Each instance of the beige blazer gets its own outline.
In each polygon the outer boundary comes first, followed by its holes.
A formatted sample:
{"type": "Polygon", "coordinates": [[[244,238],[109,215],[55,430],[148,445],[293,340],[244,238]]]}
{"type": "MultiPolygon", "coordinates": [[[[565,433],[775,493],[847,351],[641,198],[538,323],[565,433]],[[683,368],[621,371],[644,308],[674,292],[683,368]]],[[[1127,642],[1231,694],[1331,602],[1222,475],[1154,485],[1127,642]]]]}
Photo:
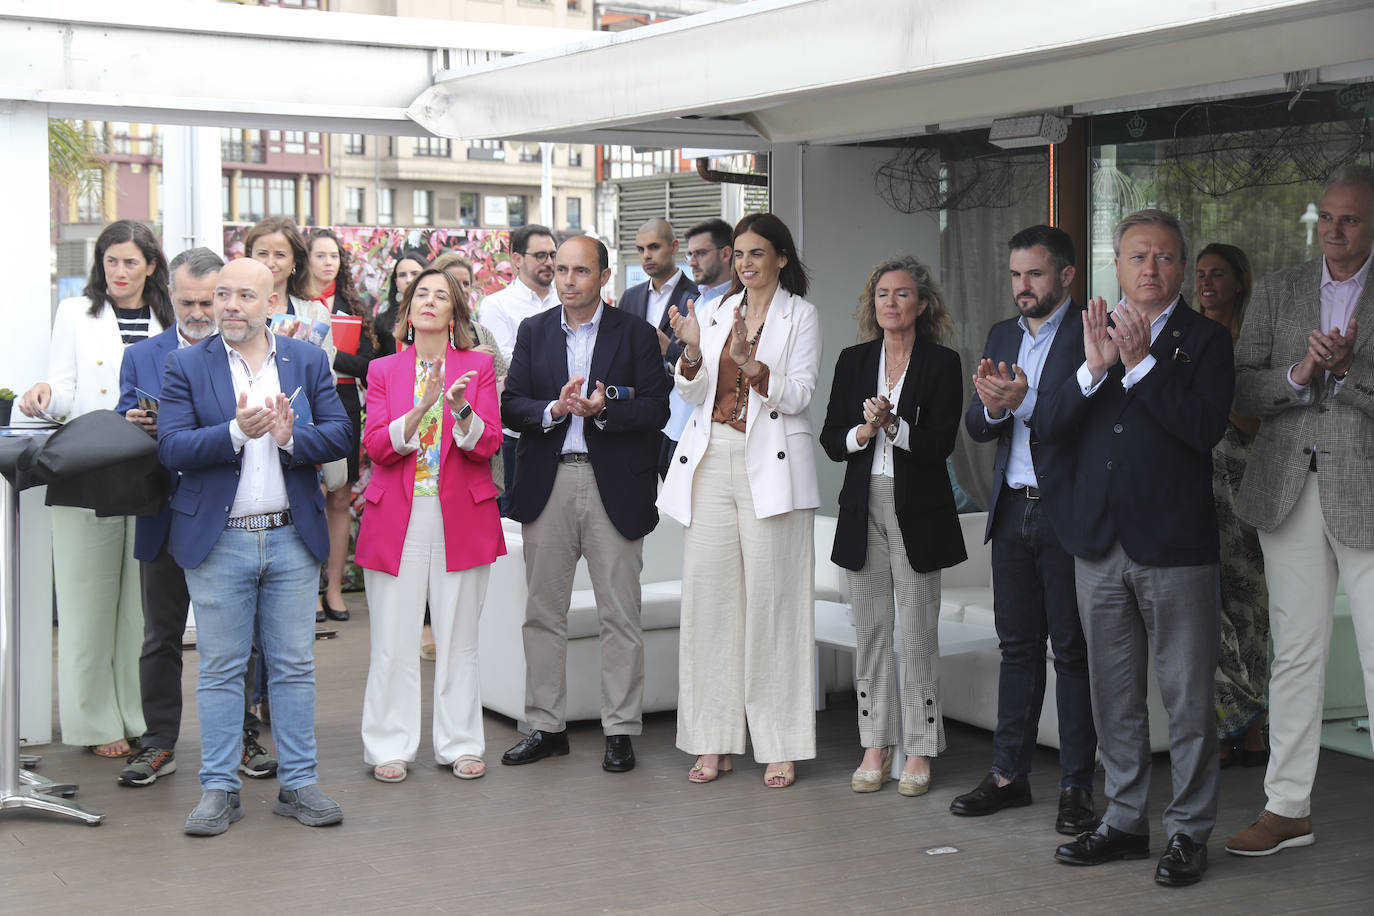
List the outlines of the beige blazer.
{"type": "Polygon", "coordinates": [[[1246,315],[1236,350],[1236,412],[1263,420],[1247,465],[1237,505],[1238,515],[1261,530],[1271,531],[1287,517],[1304,485],[1315,446],[1320,499],[1326,523],[1337,540],[1351,548],[1374,549],[1374,348],[1369,345],[1374,332],[1374,273],[1370,277],[1354,312],[1358,327],[1354,361],[1342,385],[1320,375],[1301,393],[1295,392],[1287,380],[1288,369],[1305,356],[1309,333],[1320,325],[1320,259],[1268,275],[1258,286],[1246,315]]]}
{"type": "MultiPolygon", "coordinates": [[[[823,342],[815,305],[780,288],[770,306],[755,357],[770,368],[769,388],[766,398],[750,387],[745,437],[746,471],[757,518],[766,518],[797,509],[815,509],[820,503],[814,456],[814,433],[809,408],[817,382],[823,342]]],[[[702,330],[702,368],[691,381],[681,376],[681,359],[674,374],[676,391],[693,409],[672,460],[657,502],[660,510],[684,525],[691,525],[691,500],[693,477],[709,443],[712,411],[721,354],[727,343],[740,293],[722,301],[702,330]]]]}
{"type": "MultiPolygon", "coordinates": [[[[87,314],[91,301],[81,296],[60,301],[55,315],[49,352],[48,382],[53,392],[48,412],[56,417],[72,418],[97,409],[115,409],[119,398],[119,375],[124,348],[114,307],[108,303],[98,316],[93,318],[87,314]]],[[[149,336],[155,336],[165,330],[154,314],[150,321],[149,336]]]]}

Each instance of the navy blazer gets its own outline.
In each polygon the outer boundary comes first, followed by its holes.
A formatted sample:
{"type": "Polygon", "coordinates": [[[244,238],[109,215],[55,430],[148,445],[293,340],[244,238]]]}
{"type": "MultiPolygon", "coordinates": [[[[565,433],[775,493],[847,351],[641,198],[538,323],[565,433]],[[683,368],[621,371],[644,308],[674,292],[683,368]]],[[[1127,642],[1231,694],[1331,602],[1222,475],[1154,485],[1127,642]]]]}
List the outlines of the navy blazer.
{"type": "MultiPolygon", "coordinates": [[[[630,540],[640,539],[654,529],[658,521],[656,502],[661,429],[669,417],[669,383],[663,370],[657,335],[648,323],[613,307],[603,307],[587,381],[589,393],[597,383],[635,388],[633,399],[607,400],[604,429],[589,417],[583,425],[588,451],[603,506],[619,534],[630,540]]],[[[507,516],[524,524],[540,516],[551,492],[570,418],[557,423],[547,433],[543,428],[543,413],[569,379],[562,307],[555,307],[524,320],[520,325],[502,399],[502,423],[521,434],[517,451],[517,475],[508,499],[507,516]]]]}
{"type": "MultiPolygon", "coordinates": [[[[121,415],[138,406],[134,388],[139,388],[155,397],[160,397],[162,372],[167,354],[180,346],[176,325],[160,333],[128,346],[124,351],[120,371],[120,395],[116,410],[121,415]]],[[[156,516],[136,516],[134,554],[137,559],[145,561],[155,560],[166,544],[170,526],[171,514],[169,506],[165,505],[156,516]]],[[[175,492],[177,475],[171,474],[170,494],[175,492]]]]}
{"type": "MultiPolygon", "coordinates": [[[[1040,436],[1032,415],[1030,429],[1029,445],[1038,487],[1056,533],[1066,530],[1073,524],[1071,494],[1074,477],[1074,452],[1059,443],[1046,443],[1040,436]]],[[[1070,299],[1061,307],[1067,309],[1044,362],[1037,387],[1037,399],[1075,374],[1084,361],[1083,333],[1083,309],[1070,299]]],[[[985,544],[991,537],[999,498],[1004,486],[1014,423],[1020,422],[1014,416],[994,425],[987,422],[983,404],[975,387],[965,417],[965,428],[972,439],[981,443],[998,439],[985,535],[985,544]]],[[[982,357],[1011,367],[1016,363],[1024,333],[1016,317],[996,323],[990,330],[982,357]]]]}
{"type": "MultiPolygon", "coordinates": [[[[164,466],[181,473],[180,485],[171,500],[170,553],[185,570],[199,566],[223,532],[238,486],[242,455],[233,448],[228,426],[235,416],[237,402],[224,342],[218,334],[190,348],[171,351],[166,358],[159,409],[158,457],[164,466]]],[[[311,343],[277,336],[277,371],[282,391],[289,396],[299,386],[313,416],[313,423],[295,422],[293,454],[277,450],[283,466],[285,487],[295,527],[308,548],[322,563],[328,556],[329,540],[324,517],[324,503],[315,465],[345,457],[352,444],[351,423],[338,398],[325,351],[311,343]]]]}
{"type": "MultiPolygon", "coordinates": [[[[894,495],[895,510],[909,562],[916,571],[926,573],[959,564],[967,558],[946,461],[955,446],[962,398],[962,373],[957,353],[949,348],[916,340],[895,412],[910,423],[909,450],[893,449],[894,495]]],[[[845,478],[840,492],[836,534],[831,560],[845,569],[858,570],[866,564],[869,496],[875,440],[853,454],[848,452],[847,433],[862,422],[862,403],[877,394],[880,350],[884,343],[881,338],[844,349],[838,357],[820,443],[832,460],[846,462],[845,478]]]]}
{"type": "Polygon", "coordinates": [[[1075,452],[1077,472],[1072,489],[1073,525],[1057,532],[1066,550],[1084,559],[1102,558],[1118,539],[1129,558],[1148,566],[1186,566],[1218,563],[1219,541],[1213,494],[1211,451],[1226,430],[1234,389],[1232,340],[1224,326],[1198,313],[1181,300],[1149,350],[1158,364],[1129,391],[1122,388],[1123,363],[1113,366],[1092,397],[1084,397],[1073,374],[1056,388],[1041,391],[1032,421],[1042,439],[1075,452]]]}
{"type": "MultiPolygon", "coordinates": [[[[685,312],[685,304],[688,299],[696,300],[699,296],[698,286],[683,272],[679,269],[679,278],[657,327],[667,335],[670,341],[668,350],[662,355],[670,375],[673,367],[677,362],[683,348],[677,339],[669,321],[673,308],[680,308],[685,312]]],[[[651,281],[647,281],[629,288],[624,292],[619,303],[621,310],[647,321],[648,298],[651,281]]]]}

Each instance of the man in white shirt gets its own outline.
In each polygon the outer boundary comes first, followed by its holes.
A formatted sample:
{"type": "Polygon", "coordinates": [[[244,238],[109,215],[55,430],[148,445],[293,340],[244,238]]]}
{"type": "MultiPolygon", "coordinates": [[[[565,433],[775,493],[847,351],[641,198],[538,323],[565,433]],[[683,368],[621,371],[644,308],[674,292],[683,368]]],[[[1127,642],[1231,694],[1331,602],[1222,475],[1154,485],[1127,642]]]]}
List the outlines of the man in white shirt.
{"type": "Polygon", "coordinates": [[[245,672],[255,630],[260,631],[278,753],[280,789],[274,811],[314,827],[341,822],[342,809],[319,789],[316,771],[313,607],[320,566],[330,548],[316,466],[343,457],[351,444],[350,422],[338,398],[324,351],[310,343],[273,335],[266,327],[276,299],[268,268],[245,257],[224,266],[214,287],[214,311],[220,334],[167,355],[158,420],[158,459],[182,478],[171,503],[170,553],[183,570],[196,613],[200,664],[197,691],[202,750],[202,799],[187,819],[185,833],[198,836],[220,835],[244,815],[237,769],[241,759],[245,672]]]}
{"type": "MultiPolygon", "coordinates": [[[[557,246],[551,230],[541,225],[533,224],[517,228],[511,234],[511,259],[517,275],[504,289],[488,295],[480,304],[480,322],[491,331],[507,364],[512,358],[520,322],[558,304],[558,298],[553,288],[554,262],[557,246]]],[[[516,449],[520,433],[505,427],[503,433],[502,458],[504,466],[504,493],[498,500],[503,516],[506,512],[509,495],[514,485],[516,470],[516,449]]]]}

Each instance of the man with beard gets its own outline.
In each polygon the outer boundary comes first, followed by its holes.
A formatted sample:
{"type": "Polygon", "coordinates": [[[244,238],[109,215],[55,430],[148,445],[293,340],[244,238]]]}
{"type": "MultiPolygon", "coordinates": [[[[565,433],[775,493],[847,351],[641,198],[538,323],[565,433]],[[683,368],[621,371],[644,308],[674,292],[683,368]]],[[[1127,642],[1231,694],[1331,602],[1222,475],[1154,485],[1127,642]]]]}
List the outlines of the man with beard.
{"type": "Polygon", "coordinates": [[[1092,718],[1086,646],[1077,608],[1074,558],[1063,547],[1057,531],[1069,524],[1073,461],[1063,448],[1041,442],[1031,422],[1040,391],[1062,384],[1083,362],[1082,311],[1065,292],[1075,275],[1073,242],[1058,228],[1041,225],[1019,231],[1009,242],[1012,292],[1020,316],[997,323],[990,329],[964,423],[974,441],[998,441],[985,539],[992,542],[994,614],[1002,654],[992,768],[976,788],[951,802],[952,814],[976,817],[1031,804],[1029,780],[1047,678],[1045,650],[1047,636],[1053,649],[1060,745],[1061,779],[1056,831],[1072,836],[1097,825],[1092,793],[1096,735],[1092,718]]]}
{"type": "Polygon", "coordinates": [[[328,556],[329,542],[316,466],[345,456],[351,441],[349,420],[336,393],[324,350],[309,343],[271,334],[266,323],[277,301],[270,272],[260,263],[244,258],[224,266],[214,286],[214,311],[220,334],[167,356],[158,419],[158,458],[181,478],[171,504],[170,553],[183,569],[196,612],[200,661],[197,694],[202,750],[202,798],[185,823],[185,833],[200,836],[219,835],[244,815],[237,769],[240,759],[244,678],[255,629],[260,633],[278,751],[280,789],[274,811],[313,827],[341,822],[342,808],[319,789],[316,770],[313,606],[320,566],[328,556]]]}
{"type": "MultiPolygon", "coordinates": [[[[176,770],[174,752],[179,733],[182,708],[182,643],[190,602],[184,574],[167,549],[171,514],[166,506],[157,516],[138,516],[135,529],[135,556],[140,562],[140,577],[145,619],[145,636],[140,662],[141,699],[146,725],[140,749],[119,774],[119,783],[129,787],[146,786],[176,770]]],[[[168,352],[192,346],[214,334],[213,292],[223,261],[214,251],[201,247],[182,252],[170,261],[170,291],[177,324],[154,337],[133,344],[125,350],[121,366],[119,411],[155,438],[157,434],[157,411],[138,392],[157,398],[161,392],[162,373],[168,352]]],[[[268,778],[277,772],[277,760],[258,742],[260,721],[245,706],[243,747],[238,771],[253,778],[268,778]]]]}

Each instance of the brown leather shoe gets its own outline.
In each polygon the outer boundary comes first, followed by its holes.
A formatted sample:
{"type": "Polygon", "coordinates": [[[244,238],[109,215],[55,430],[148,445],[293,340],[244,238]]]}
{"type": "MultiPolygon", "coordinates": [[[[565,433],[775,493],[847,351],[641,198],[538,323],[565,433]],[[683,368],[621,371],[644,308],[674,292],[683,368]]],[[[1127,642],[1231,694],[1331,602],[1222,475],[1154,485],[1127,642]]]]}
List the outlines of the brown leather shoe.
{"type": "Polygon", "coordinates": [[[1271,855],[1286,848],[1312,845],[1315,841],[1310,817],[1290,818],[1279,816],[1266,809],[1251,826],[1231,836],[1226,843],[1226,851],[1235,855],[1255,857],[1271,855]]]}

